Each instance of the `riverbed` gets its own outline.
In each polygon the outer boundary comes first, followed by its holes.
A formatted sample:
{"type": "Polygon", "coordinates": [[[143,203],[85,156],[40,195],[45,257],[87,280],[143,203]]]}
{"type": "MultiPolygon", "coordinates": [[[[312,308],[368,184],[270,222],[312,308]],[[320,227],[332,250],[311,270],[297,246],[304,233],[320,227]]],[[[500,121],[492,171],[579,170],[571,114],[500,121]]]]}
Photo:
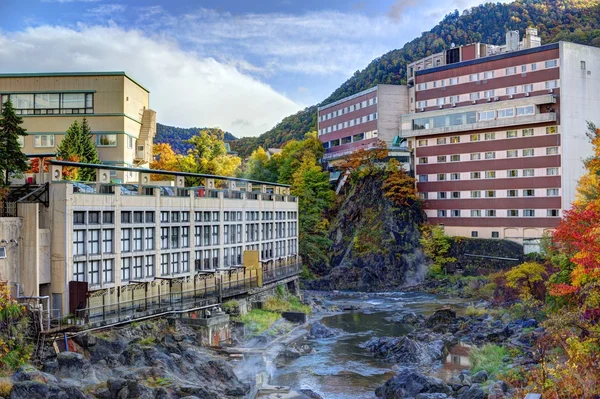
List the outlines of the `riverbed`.
{"type": "MultiPolygon", "coordinates": [[[[327,306],[333,305],[346,308],[363,308],[358,310],[329,314],[311,316],[311,320],[320,319],[326,326],[340,329],[344,331],[342,335],[334,338],[310,340],[306,341],[317,353],[294,359],[274,358],[266,355],[247,360],[256,372],[265,371],[271,376],[271,385],[283,385],[301,389],[310,389],[327,399],[375,399],[374,390],[393,375],[393,364],[374,358],[370,352],[358,346],[373,337],[394,336],[401,336],[411,331],[411,327],[384,319],[398,312],[411,312],[428,316],[442,306],[455,307],[459,312],[464,306],[463,301],[424,293],[406,292],[387,292],[383,293],[355,294],[357,293],[340,294],[323,302],[327,306]]],[[[463,369],[468,368],[468,351],[463,347],[457,347],[447,358],[445,364],[437,366],[437,373],[440,378],[446,379],[463,369]]]]}

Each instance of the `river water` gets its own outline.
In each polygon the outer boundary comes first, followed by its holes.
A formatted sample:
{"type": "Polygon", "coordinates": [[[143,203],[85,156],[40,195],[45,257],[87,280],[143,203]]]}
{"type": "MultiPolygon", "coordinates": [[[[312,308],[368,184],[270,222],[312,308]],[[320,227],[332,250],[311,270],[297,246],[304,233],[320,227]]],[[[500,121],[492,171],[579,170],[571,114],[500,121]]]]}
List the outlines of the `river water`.
{"type": "MultiPolygon", "coordinates": [[[[411,331],[411,327],[385,320],[386,317],[398,312],[413,312],[427,316],[441,306],[452,306],[460,310],[461,302],[451,299],[423,293],[405,292],[387,292],[366,295],[359,297],[355,295],[337,296],[333,300],[325,301],[326,305],[339,304],[371,305],[369,309],[325,316],[321,320],[326,326],[342,329],[345,333],[338,337],[326,339],[310,340],[306,342],[315,349],[316,354],[304,356],[296,359],[279,358],[271,359],[263,357],[263,364],[267,373],[271,376],[271,384],[288,386],[301,389],[310,389],[318,393],[326,399],[350,399],[375,398],[374,390],[393,375],[392,364],[373,357],[370,352],[358,346],[373,337],[394,336],[401,336],[411,331]]],[[[439,377],[445,379],[460,370],[469,366],[464,347],[457,347],[448,357],[446,361],[437,371],[439,377]]]]}

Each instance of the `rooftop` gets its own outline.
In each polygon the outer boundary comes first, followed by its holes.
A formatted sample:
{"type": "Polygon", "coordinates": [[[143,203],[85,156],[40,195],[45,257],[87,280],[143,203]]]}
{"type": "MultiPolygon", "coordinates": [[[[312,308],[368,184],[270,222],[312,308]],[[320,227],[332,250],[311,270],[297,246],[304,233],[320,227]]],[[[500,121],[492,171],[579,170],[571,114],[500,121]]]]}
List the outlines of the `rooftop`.
{"type": "Polygon", "coordinates": [[[29,73],[0,73],[0,78],[23,77],[67,77],[90,76],[123,76],[131,81],[147,92],[150,93],[148,89],[132,78],[123,71],[107,71],[105,72],[51,72],[29,73]]]}

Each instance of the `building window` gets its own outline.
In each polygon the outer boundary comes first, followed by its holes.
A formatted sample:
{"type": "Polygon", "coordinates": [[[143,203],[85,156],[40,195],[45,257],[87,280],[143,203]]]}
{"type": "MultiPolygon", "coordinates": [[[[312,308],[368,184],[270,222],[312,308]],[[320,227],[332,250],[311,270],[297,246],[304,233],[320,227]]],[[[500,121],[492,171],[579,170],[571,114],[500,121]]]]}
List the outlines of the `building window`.
{"type": "Polygon", "coordinates": [[[85,281],[85,262],[74,262],[73,265],[73,281],[81,281],[81,282],[85,281]]]}
{"type": "Polygon", "coordinates": [[[512,95],[517,94],[517,87],[509,87],[507,88],[506,89],[506,94],[508,95],[512,95]]]}
{"type": "Polygon", "coordinates": [[[507,197],[518,197],[518,190],[507,190],[507,197]]]}
{"type": "Polygon", "coordinates": [[[459,191],[455,191],[451,193],[451,198],[456,199],[462,198],[461,197],[461,192],[459,191]]]}
{"type": "Polygon", "coordinates": [[[507,150],[507,158],[511,158],[518,157],[518,150],[507,150]]]}
{"type": "Polygon", "coordinates": [[[552,68],[557,66],[557,60],[555,59],[553,60],[549,60],[545,61],[545,65],[544,63],[545,68],[552,68]]]}
{"type": "Polygon", "coordinates": [[[446,217],[447,213],[446,210],[438,210],[437,212],[437,216],[440,217],[446,217]]]}
{"type": "Polygon", "coordinates": [[[495,159],[495,152],[486,152],[485,154],[485,158],[486,160],[495,159]]]}
{"type": "Polygon", "coordinates": [[[131,223],[131,211],[122,211],[121,214],[121,223],[131,223]]]}
{"type": "Polygon", "coordinates": [[[76,256],[81,255],[85,255],[85,245],[86,247],[85,240],[85,230],[75,230],[73,233],[73,255],[76,256]]]}
{"type": "Polygon", "coordinates": [[[428,192],[420,192],[419,195],[419,197],[423,200],[428,200],[428,192]]]}
{"type": "Polygon", "coordinates": [[[427,164],[428,162],[428,158],[426,157],[420,157],[419,160],[419,164],[427,164]]]}
{"type": "Polygon", "coordinates": [[[545,82],[545,85],[546,89],[553,89],[558,88],[558,81],[556,80],[552,80],[554,81],[549,81],[545,82]]]}
{"type": "Polygon", "coordinates": [[[557,155],[558,153],[558,147],[550,147],[546,148],[546,155],[557,155]]]}
{"type": "Polygon", "coordinates": [[[450,157],[451,162],[459,162],[460,160],[460,155],[456,154],[455,155],[451,155],[451,159],[450,157]]]}
{"type": "Polygon", "coordinates": [[[130,257],[126,257],[121,259],[121,280],[124,281],[129,281],[131,278],[131,259],[130,257]]]}
{"type": "Polygon", "coordinates": [[[436,105],[445,105],[445,98],[437,98],[436,101],[436,105]]]}
{"type": "Polygon", "coordinates": [[[529,93],[533,92],[533,84],[526,84],[522,86],[522,89],[523,93],[529,93]]]}
{"type": "Polygon", "coordinates": [[[486,171],[485,174],[486,179],[489,179],[496,178],[496,171],[486,171]]]}
{"type": "Polygon", "coordinates": [[[154,275],[155,261],[155,256],[153,255],[147,255],[145,258],[145,276],[148,277],[153,277],[154,275]]]}
{"type": "Polygon", "coordinates": [[[103,230],[102,231],[103,249],[103,253],[107,254],[109,253],[113,253],[114,249],[113,244],[114,229],[105,229],[103,230]]]}
{"type": "Polygon", "coordinates": [[[523,152],[523,157],[527,157],[534,156],[534,149],[524,149],[523,152]]]}
{"type": "Polygon", "coordinates": [[[485,193],[485,197],[488,198],[495,198],[496,196],[496,192],[493,190],[486,190],[485,193]]]}
{"type": "Polygon", "coordinates": [[[88,235],[88,246],[89,254],[93,255],[100,254],[100,230],[89,230],[88,235]]]}
{"type": "Polygon", "coordinates": [[[437,195],[437,199],[446,199],[447,197],[447,193],[445,192],[438,192],[437,195]]]}
{"type": "Polygon", "coordinates": [[[426,108],[427,106],[427,101],[418,101],[417,104],[417,108],[426,108]]]}
{"type": "Polygon", "coordinates": [[[189,259],[190,253],[188,252],[183,252],[181,255],[181,271],[182,273],[186,273],[189,272],[189,259]]]}
{"type": "Polygon", "coordinates": [[[522,135],[523,137],[527,137],[534,136],[534,130],[533,128],[529,128],[527,129],[523,129],[522,131],[522,135]]]}
{"type": "Polygon", "coordinates": [[[496,215],[496,210],[486,210],[486,216],[489,217],[495,217],[496,215]]]}
{"type": "Polygon", "coordinates": [[[104,259],[103,262],[103,283],[110,283],[114,282],[114,259],[104,259]]]}
{"type": "Polygon", "coordinates": [[[437,177],[437,181],[445,181],[446,179],[446,174],[438,174],[437,177]]]}
{"type": "Polygon", "coordinates": [[[55,142],[54,135],[34,135],[34,147],[39,148],[48,148],[53,147],[55,146],[55,142]]]}
{"type": "Polygon", "coordinates": [[[419,182],[428,182],[428,175],[419,175],[419,182]]]}
{"type": "Polygon", "coordinates": [[[507,131],[506,134],[507,138],[514,138],[518,137],[518,134],[516,130],[509,130],[511,131],[507,131]]]}
{"type": "Polygon", "coordinates": [[[481,217],[481,210],[471,210],[470,215],[471,213],[471,217],[481,217]]]}
{"type": "Polygon", "coordinates": [[[161,275],[168,275],[169,273],[169,254],[162,254],[161,257],[161,275]]]}
{"type": "Polygon", "coordinates": [[[495,133],[485,133],[484,138],[485,136],[485,140],[494,140],[496,138],[495,133]]]}
{"type": "Polygon", "coordinates": [[[130,252],[131,250],[131,229],[121,229],[121,252],[130,252]]]}
{"type": "Polygon", "coordinates": [[[526,197],[534,197],[535,195],[535,190],[533,189],[527,189],[523,190],[523,196],[526,197]]]}
{"type": "Polygon", "coordinates": [[[133,222],[136,223],[143,223],[144,221],[144,212],[142,211],[134,211],[133,214],[133,222]]]}
{"type": "Polygon", "coordinates": [[[171,230],[171,235],[170,248],[179,248],[179,243],[180,245],[179,238],[179,231],[180,231],[179,227],[172,227],[171,230]]]}
{"type": "Polygon", "coordinates": [[[547,189],[547,196],[558,196],[559,194],[559,189],[557,188],[553,188],[551,189],[547,189]]]}
{"type": "Polygon", "coordinates": [[[534,63],[532,64],[531,65],[531,70],[533,71],[537,70],[537,65],[538,64],[534,63]]]}
{"type": "Polygon", "coordinates": [[[481,177],[481,172],[471,172],[470,176],[472,180],[473,179],[480,179],[481,177]]]}
{"type": "Polygon", "coordinates": [[[133,250],[136,251],[142,251],[143,249],[143,228],[136,228],[134,229],[133,230],[134,234],[133,239],[133,250]]]}
{"type": "Polygon", "coordinates": [[[450,143],[460,143],[460,136],[453,136],[451,137],[450,138],[450,143]]]}
{"type": "Polygon", "coordinates": [[[470,159],[471,161],[480,160],[481,158],[481,153],[473,153],[471,154],[470,155],[470,159]]]}
{"type": "Polygon", "coordinates": [[[453,217],[460,217],[461,215],[460,210],[451,210],[450,214],[452,218],[453,217]]]}
{"type": "Polygon", "coordinates": [[[117,145],[117,135],[115,134],[99,134],[101,135],[97,135],[97,143],[96,141],[97,146],[102,147],[116,147],[117,145]]]}
{"type": "Polygon", "coordinates": [[[437,158],[437,162],[439,163],[443,163],[447,161],[447,157],[445,155],[443,156],[438,156],[437,158]]]}
{"type": "Polygon", "coordinates": [[[550,209],[548,210],[547,211],[547,216],[550,217],[559,217],[559,210],[557,209],[550,209]]]}
{"type": "Polygon", "coordinates": [[[219,243],[219,226],[213,226],[212,233],[212,244],[214,245],[218,245],[219,243]]]}
{"type": "Polygon", "coordinates": [[[421,139],[423,140],[418,140],[418,146],[420,147],[429,145],[428,144],[428,140],[425,140],[421,139]]]}
{"type": "Polygon", "coordinates": [[[515,109],[513,108],[508,108],[506,109],[502,109],[498,110],[498,118],[503,118],[514,117],[515,115],[515,109]]]}
{"type": "Polygon", "coordinates": [[[492,231],[491,236],[493,238],[499,238],[499,232],[497,231],[492,231]]]}
{"type": "Polygon", "coordinates": [[[487,90],[489,91],[484,91],[484,98],[488,98],[489,99],[495,96],[495,90],[487,90]]]}
{"type": "Polygon", "coordinates": [[[471,82],[478,81],[479,79],[479,74],[475,73],[477,74],[473,74],[469,75],[469,81],[471,82]]]}
{"type": "Polygon", "coordinates": [[[523,216],[526,217],[535,217],[535,210],[533,209],[524,209],[523,212],[523,216]]]}
{"type": "Polygon", "coordinates": [[[92,211],[88,212],[88,224],[100,224],[100,212],[98,211],[92,211]]]}
{"type": "Polygon", "coordinates": [[[450,180],[455,180],[453,181],[460,180],[460,173],[454,173],[450,174],[450,180]]]}
{"type": "Polygon", "coordinates": [[[470,137],[470,141],[472,142],[476,141],[480,141],[480,134],[471,134],[470,137]]]}
{"type": "Polygon", "coordinates": [[[517,107],[516,110],[516,114],[517,116],[532,115],[534,114],[534,106],[532,105],[530,105],[528,106],[517,107]]]}
{"type": "Polygon", "coordinates": [[[507,216],[510,217],[519,217],[519,210],[507,210],[507,216]]]}
{"type": "Polygon", "coordinates": [[[550,168],[547,168],[546,173],[549,176],[554,176],[559,174],[559,171],[558,167],[554,167],[550,168]]]}
{"type": "Polygon", "coordinates": [[[470,196],[471,194],[471,198],[480,198],[481,196],[481,191],[471,191],[470,196]]]}
{"type": "Polygon", "coordinates": [[[475,101],[480,99],[480,93],[478,92],[474,92],[476,93],[470,93],[469,96],[470,100],[475,101]]]}
{"type": "Polygon", "coordinates": [[[483,73],[483,79],[489,79],[494,78],[494,71],[488,71],[483,73]]]}
{"type": "Polygon", "coordinates": [[[557,126],[550,126],[546,127],[546,134],[556,134],[557,132],[557,126]]]}
{"type": "Polygon", "coordinates": [[[493,111],[488,111],[478,112],[478,120],[480,121],[491,120],[495,119],[495,111],[491,110],[493,111]]]}
{"type": "Polygon", "coordinates": [[[445,137],[443,138],[437,138],[436,142],[437,142],[438,145],[442,145],[446,144],[446,139],[445,137]]]}
{"type": "Polygon", "coordinates": [[[161,249],[168,249],[169,247],[169,234],[170,230],[169,227],[161,227],[161,249]]]}
{"type": "Polygon", "coordinates": [[[83,211],[77,211],[73,212],[73,224],[81,225],[85,224],[85,219],[86,213],[83,211]]]}
{"type": "Polygon", "coordinates": [[[524,169],[523,172],[523,177],[534,177],[535,175],[535,170],[531,168],[527,169],[524,169]]]}
{"type": "Polygon", "coordinates": [[[509,67],[505,69],[505,74],[507,75],[511,75],[516,74],[516,68],[514,65],[513,67],[509,67]]]}
{"type": "Polygon", "coordinates": [[[113,224],[114,222],[114,211],[104,211],[103,214],[103,223],[106,224],[113,224]]]}
{"type": "Polygon", "coordinates": [[[471,231],[471,237],[473,238],[477,238],[478,236],[478,231],[471,231]]]}

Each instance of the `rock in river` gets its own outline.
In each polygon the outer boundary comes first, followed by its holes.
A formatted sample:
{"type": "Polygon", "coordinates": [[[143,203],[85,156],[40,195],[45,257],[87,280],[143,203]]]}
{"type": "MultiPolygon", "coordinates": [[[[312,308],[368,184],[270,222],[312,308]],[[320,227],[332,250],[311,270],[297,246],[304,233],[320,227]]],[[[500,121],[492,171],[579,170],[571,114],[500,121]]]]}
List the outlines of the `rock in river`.
{"type": "Polygon", "coordinates": [[[323,323],[317,321],[317,322],[313,323],[309,334],[309,338],[315,339],[324,338],[329,338],[341,335],[341,330],[325,326],[323,323]]]}
{"type": "Polygon", "coordinates": [[[405,337],[394,338],[386,337],[372,339],[361,345],[374,353],[375,357],[384,359],[398,363],[407,364],[430,365],[435,362],[443,359],[446,354],[446,350],[443,341],[437,340],[426,342],[417,341],[405,336],[405,337]]]}
{"type": "MultiPolygon", "coordinates": [[[[396,399],[413,398],[420,394],[438,394],[449,395],[452,393],[452,389],[440,379],[422,374],[412,369],[407,368],[403,368],[382,386],[376,389],[376,396],[385,399],[396,399]]],[[[423,398],[436,398],[436,396],[421,396],[423,398]]],[[[444,398],[444,396],[437,396],[437,398],[444,398]]]]}

